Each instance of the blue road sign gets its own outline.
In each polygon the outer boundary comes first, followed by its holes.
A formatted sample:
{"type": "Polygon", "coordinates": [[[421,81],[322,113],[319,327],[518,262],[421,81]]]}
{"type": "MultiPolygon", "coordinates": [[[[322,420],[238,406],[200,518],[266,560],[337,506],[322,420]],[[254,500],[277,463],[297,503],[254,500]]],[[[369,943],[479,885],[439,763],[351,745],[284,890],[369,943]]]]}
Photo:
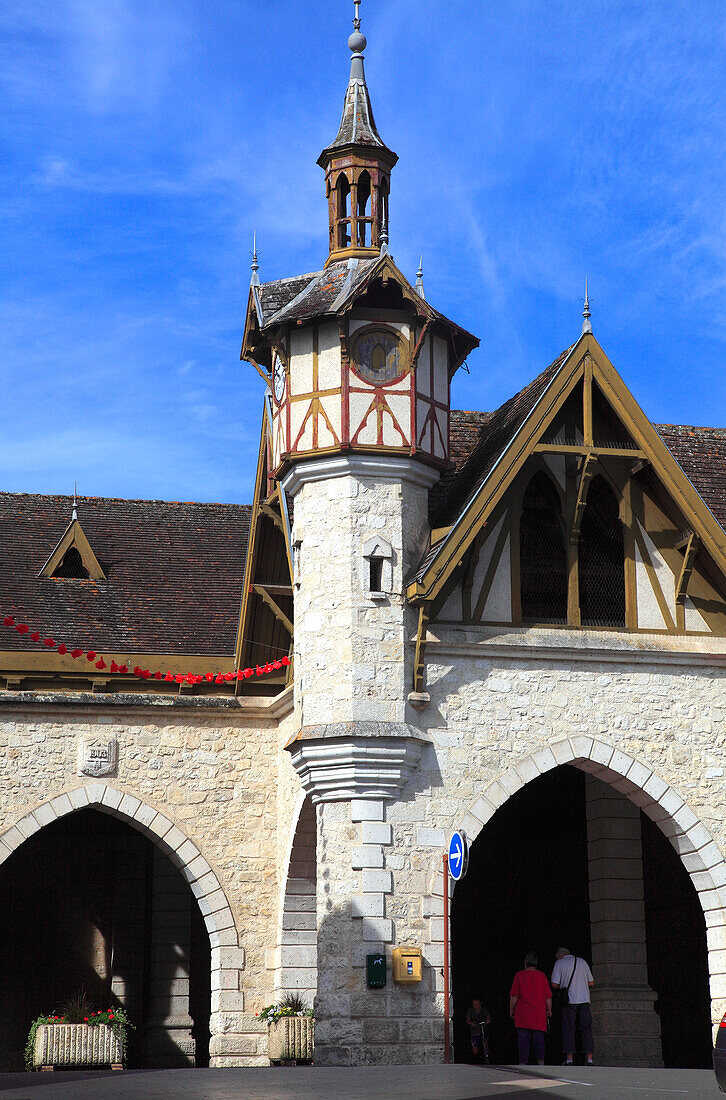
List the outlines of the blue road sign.
{"type": "Polygon", "coordinates": [[[460,880],[466,873],[468,865],[468,843],[464,831],[455,831],[451,837],[448,849],[448,863],[451,876],[455,881],[460,880]]]}

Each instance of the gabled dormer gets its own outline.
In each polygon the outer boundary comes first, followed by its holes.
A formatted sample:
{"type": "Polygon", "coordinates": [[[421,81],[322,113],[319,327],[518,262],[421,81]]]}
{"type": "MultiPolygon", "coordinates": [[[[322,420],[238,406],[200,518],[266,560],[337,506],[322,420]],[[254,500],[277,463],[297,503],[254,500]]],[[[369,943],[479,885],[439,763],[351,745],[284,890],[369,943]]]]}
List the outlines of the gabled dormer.
{"type": "Polygon", "coordinates": [[[77,514],[77,503],[74,497],[71,521],[40,571],[38,576],[59,580],[82,580],[105,581],[106,576],[83,530],[77,514]]]}

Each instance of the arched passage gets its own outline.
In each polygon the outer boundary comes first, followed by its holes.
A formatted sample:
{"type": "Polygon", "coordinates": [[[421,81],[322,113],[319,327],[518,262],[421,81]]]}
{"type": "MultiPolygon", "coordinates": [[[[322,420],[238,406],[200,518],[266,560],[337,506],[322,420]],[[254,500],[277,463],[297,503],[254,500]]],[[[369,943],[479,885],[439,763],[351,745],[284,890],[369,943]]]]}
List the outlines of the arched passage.
{"type": "MultiPolygon", "coordinates": [[[[123,1004],[128,991],[120,963],[120,942],[126,937],[128,958],[124,964],[139,1005],[144,1001],[146,1015],[157,1022],[158,1054],[153,1054],[152,1025],[143,1061],[160,1065],[174,1062],[167,1033],[177,1025],[188,1049],[198,1048],[203,1063],[210,1029],[216,1031],[215,989],[239,989],[239,971],[243,964],[230,907],[215,873],[194,844],[167,817],[138,799],[98,781],[57,796],[31,811],[0,836],[0,876],[16,882],[16,897],[34,867],[47,876],[51,890],[45,906],[52,906],[53,888],[74,890],[74,881],[78,883],[76,903],[64,906],[64,919],[76,937],[77,968],[60,966],[56,978],[67,985],[73,976],[99,998],[104,991],[123,1004]],[[192,974],[172,965],[169,950],[192,966],[192,974]],[[146,956],[145,967],[130,957],[139,951],[146,956]],[[195,1025],[190,1018],[190,1000],[200,1022],[195,1025]],[[64,860],[71,866],[56,868],[53,860],[64,860]],[[129,923],[137,925],[135,936],[130,936],[129,923]],[[79,879],[86,866],[85,882],[79,879]]],[[[44,1003],[32,1006],[32,1016],[56,1007],[44,1003]]],[[[52,920],[52,913],[30,913],[29,920],[52,920]]],[[[76,988],[55,993],[60,998],[71,996],[76,988]]],[[[49,996],[53,983],[37,992],[49,996]]],[[[25,902],[33,901],[33,888],[25,902]]],[[[178,1048],[185,1053],[183,1040],[178,1048]]]]}
{"type": "Polygon", "coordinates": [[[279,962],[276,970],[275,991],[278,1001],[288,994],[298,994],[311,1008],[317,991],[317,829],[315,809],[310,798],[305,796],[298,814],[289,855],[284,895],[282,899],[279,933],[279,962]]]}
{"type": "MultiPolygon", "coordinates": [[[[712,1021],[719,1021],[724,1010],[726,989],[726,962],[722,948],[726,921],[722,888],[726,878],[726,868],[722,854],[710,835],[681,797],[647,766],[599,740],[586,737],[578,737],[563,740],[522,759],[511,769],[490,783],[462,822],[471,840],[475,840],[501,807],[532,781],[568,763],[600,780],[614,794],[623,796],[631,807],[639,807],[668,839],[680,858],[680,863],[673,860],[667,874],[690,878],[691,898],[698,901],[705,925],[712,1021]]],[[[442,911],[443,878],[438,874],[430,897],[426,903],[426,911],[436,915],[442,911]]],[[[653,859],[661,836],[646,824],[643,833],[646,862],[653,859]]],[[[440,938],[439,924],[432,923],[432,943],[440,938]]],[[[578,949],[586,951],[586,943],[578,949]]]]}

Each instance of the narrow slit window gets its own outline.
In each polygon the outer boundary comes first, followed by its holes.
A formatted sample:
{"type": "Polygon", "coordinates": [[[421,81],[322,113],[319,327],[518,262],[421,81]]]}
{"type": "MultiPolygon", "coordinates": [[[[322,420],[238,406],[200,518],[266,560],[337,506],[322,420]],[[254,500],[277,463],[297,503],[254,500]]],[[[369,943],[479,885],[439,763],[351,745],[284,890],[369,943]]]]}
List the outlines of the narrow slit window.
{"type": "Polygon", "coordinates": [[[372,592],[382,592],[383,564],[383,559],[379,557],[371,557],[369,560],[369,590],[372,592]]]}

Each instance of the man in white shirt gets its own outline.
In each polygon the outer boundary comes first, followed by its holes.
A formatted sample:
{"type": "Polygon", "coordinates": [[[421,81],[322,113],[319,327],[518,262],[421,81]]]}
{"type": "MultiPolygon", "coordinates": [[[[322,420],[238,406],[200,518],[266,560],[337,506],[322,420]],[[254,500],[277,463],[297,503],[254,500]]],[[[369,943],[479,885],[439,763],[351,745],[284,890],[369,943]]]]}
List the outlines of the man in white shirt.
{"type": "Polygon", "coordinates": [[[562,947],[556,953],[556,961],[552,973],[551,984],[554,991],[561,988],[567,990],[567,1003],[562,1005],[562,1038],[565,1065],[572,1065],[575,1048],[575,1030],[579,1032],[587,1065],[593,1065],[593,1050],[592,1023],[590,1005],[590,990],[594,984],[593,976],[588,965],[584,959],[573,956],[568,948],[562,947]]]}

